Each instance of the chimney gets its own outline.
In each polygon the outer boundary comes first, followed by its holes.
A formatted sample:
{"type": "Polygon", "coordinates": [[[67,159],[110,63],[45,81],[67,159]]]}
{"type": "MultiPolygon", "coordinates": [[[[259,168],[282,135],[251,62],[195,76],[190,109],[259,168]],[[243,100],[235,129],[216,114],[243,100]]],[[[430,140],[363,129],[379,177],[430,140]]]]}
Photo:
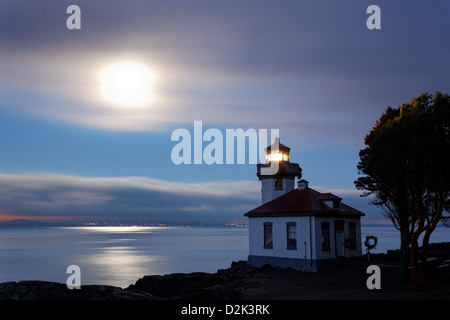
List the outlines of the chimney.
{"type": "Polygon", "coordinates": [[[308,186],[309,182],[307,180],[301,179],[303,180],[299,180],[298,183],[298,189],[304,189],[308,188],[308,186]]]}

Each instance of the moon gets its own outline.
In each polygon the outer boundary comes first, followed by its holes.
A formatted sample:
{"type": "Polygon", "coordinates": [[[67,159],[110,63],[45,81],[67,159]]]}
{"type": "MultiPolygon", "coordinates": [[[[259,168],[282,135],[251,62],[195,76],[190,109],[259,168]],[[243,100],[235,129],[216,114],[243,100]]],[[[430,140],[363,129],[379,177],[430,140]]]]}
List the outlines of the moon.
{"type": "Polygon", "coordinates": [[[100,74],[101,92],[104,100],[116,106],[127,107],[141,107],[146,105],[151,101],[152,95],[152,87],[154,79],[154,76],[150,69],[145,65],[137,62],[126,61],[109,65],[102,70],[100,74]]]}

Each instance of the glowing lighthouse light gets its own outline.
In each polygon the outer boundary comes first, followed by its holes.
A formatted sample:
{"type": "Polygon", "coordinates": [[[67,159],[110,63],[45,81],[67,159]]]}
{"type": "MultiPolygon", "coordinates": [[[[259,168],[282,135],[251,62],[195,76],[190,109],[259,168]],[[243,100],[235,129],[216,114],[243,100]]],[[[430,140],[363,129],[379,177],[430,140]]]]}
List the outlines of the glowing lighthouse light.
{"type": "Polygon", "coordinates": [[[266,152],[265,159],[267,162],[274,161],[289,161],[289,154],[290,148],[287,147],[282,144],[280,144],[280,140],[279,138],[275,138],[275,143],[270,146],[266,148],[266,152]]]}
{"type": "Polygon", "coordinates": [[[267,154],[266,157],[266,161],[289,161],[289,154],[284,153],[280,152],[272,152],[274,153],[267,154]]]}

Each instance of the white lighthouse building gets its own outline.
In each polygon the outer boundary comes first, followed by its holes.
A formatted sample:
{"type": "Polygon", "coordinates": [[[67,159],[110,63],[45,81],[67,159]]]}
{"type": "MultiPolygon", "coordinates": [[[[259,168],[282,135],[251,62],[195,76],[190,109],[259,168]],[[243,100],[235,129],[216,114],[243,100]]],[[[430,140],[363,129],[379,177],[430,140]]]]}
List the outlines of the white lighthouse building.
{"type": "Polygon", "coordinates": [[[340,197],[330,193],[322,193],[310,188],[307,180],[299,180],[296,188],[295,183],[295,178],[301,179],[302,171],[298,164],[290,162],[290,148],[281,144],[277,138],[274,144],[266,148],[266,164],[257,164],[257,175],[262,185],[262,205],[244,214],[249,218],[249,249],[248,264],[256,266],[270,264],[274,266],[287,267],[305,271],[315,271],[322,266],[330,264],[345,259],[361,256],[361,226],[360,219],[363,213],[342,203],[340,197]]]}

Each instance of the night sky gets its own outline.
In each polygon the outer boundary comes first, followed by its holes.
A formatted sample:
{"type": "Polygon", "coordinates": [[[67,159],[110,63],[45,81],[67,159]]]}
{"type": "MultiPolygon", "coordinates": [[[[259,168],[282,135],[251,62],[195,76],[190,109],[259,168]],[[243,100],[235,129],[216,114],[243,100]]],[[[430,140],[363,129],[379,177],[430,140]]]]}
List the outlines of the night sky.
{"type": "Polygon", "coordinates": [[[244,213],[261,204],[261,197],[255,164],[173,164],[170,151],[178,143],[171,140],[171,133],[179,127],[193,132],[194,121],[202,121],[204,129],[215,128],[225,133],[225,129],[279,129],[281,142],[291,148],[291,161],[299,163],[312,188],[325,192],[332,192],[343,198],[343,202],[365,212],[363,223],[386,222],[379,210],[360,197],[352,182],[357,179],[358,151],[364,147],[364,137],[388,106],[397,107],[424,92],[450,92],[450,2],[446,0],[426,1],[347,1],[253,0],[81,1],[46,0],[42,1],[0,0],[0,220],[23,218],[46,221],[141,221],[150,223],[193,224],[246,223],[244,213]],[[125,61],[139,64],[151,72],[151,97],[140,106],[115,103],[102,92],[101,73],[108,67],[125,61]],[[366,8],[374,3],[381,8],[381,29],[368,30],[366,8]],[[81,9],[80,29],[69,30],[65,24],[70,16],[65,10],[74,3],[81,9]]]}

